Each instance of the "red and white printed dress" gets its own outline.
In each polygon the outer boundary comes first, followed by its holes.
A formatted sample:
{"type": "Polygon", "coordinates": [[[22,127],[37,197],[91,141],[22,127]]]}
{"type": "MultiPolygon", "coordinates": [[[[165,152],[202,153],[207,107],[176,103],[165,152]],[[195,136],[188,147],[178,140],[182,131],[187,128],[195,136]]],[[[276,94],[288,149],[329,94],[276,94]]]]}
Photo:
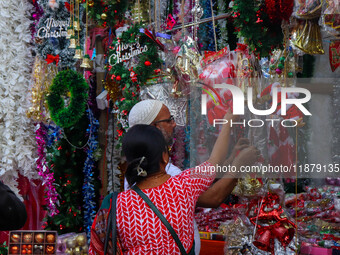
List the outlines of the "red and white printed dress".
{"type": "MultiPolygon", "coordinates": [[[[212,183],[215,177],[215,173],[212,169],[210,162],[205,162],[199,166],[200,171],[198,172],[198,167],[192,168],[184,171],[179,175],[170,178],[164,183],[158,187],[142,190],[150,199],[167,219],[178,235],[185,249],[188,251],[192,248],[194,234],[193,221],[196,202],[200,194],[206,190],[212,183]]],[[[134,190],[128,190],[119,194],[117,201],[117,228],[119,240],[124,254],[181,254],[178,247],[167,228],[163,224],[160,220],[139,195],[134,190]]]]}

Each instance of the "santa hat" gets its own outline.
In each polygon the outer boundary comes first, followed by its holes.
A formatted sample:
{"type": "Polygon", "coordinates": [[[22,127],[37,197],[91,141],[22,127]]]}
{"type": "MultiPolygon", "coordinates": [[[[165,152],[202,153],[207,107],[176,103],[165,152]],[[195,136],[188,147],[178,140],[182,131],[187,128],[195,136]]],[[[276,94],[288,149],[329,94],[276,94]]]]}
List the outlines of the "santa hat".
{"type": "Polygon", "coordinates": [[[128,120],[129,122],[129,127],[131,127],[137,124],[144,124],[148,125],[152,123],[155,119],[160,111],[162,107],[163,103],[157,100],[153,100],[149,99],[151,100],[144,100],[139,102],[135,105],[134,105],[129,114],[128,120]]]}

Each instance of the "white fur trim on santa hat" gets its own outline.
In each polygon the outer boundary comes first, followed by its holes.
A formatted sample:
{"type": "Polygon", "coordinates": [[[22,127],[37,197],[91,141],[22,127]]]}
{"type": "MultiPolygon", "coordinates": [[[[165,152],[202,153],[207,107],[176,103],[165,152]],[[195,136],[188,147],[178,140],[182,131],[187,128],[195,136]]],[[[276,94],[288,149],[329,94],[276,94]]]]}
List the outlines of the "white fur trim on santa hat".
{"type": "Polygon", "coordinates": [[[152,123],[155,119],[160,111],[162,107],[163,103],[157,100],[151,100],[147,99],[149,100],[144,100],[134,105],[129,114],[128,120],[129,122],[129,127],[131,127],[137,124],[144,124],[148,125],[152,123]]]}

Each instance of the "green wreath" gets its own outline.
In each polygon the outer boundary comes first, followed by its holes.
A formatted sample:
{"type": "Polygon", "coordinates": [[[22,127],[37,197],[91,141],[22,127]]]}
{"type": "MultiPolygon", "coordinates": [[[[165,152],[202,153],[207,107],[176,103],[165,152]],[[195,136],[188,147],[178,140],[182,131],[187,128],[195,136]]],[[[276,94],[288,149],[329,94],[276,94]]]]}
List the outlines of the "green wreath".
{"type": "Polygon", "coordinates": [[[107,25],[111,27],[116,25],[119,21],[123,19],[126,9],[127,11],[128,1],[126,0],[105,0],[107,1],[99,0],[91,0],[89,1],[88,2],[88,13],[89,17],[93,20],[100,26],[106,27],[107,25]]]}
{"type": "Polygon", "coordinates": [[[47,101],[50,114],[52,119],[58,126],[66,128],[70,127],[76,124],[80,119],[85,112],[88,96],[87,92],[89,88],[88,85],[84,79],[83,76],[72,70],[65,70],[58,73],[54,79],[52,84],[50,88],[50,92],[47,97],[47,101]],[[69,91],[71,95],[69,104],[66,108],[63,97],[67,94],[67,91],[69,91]]]}
{"type": "Polygon", "coordinates": [[[259,1],[249,0],[235,0],[232,8],[234,12],[234,23],[238,37],[245,37],[245,42],[249,45],[250,51],[255,53],[258,57],[265,57],[269,55],[276,48],[282,48],[283,39],[283,35],[281,27],[279,25],[272,23],[270,19],[265,11],[265,5],[259,1]]]}

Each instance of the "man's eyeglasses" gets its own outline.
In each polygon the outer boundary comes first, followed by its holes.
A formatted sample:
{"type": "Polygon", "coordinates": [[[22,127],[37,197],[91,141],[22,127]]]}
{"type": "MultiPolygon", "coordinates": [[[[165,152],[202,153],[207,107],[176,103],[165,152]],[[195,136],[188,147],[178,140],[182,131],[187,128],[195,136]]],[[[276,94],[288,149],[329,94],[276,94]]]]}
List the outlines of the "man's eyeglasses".
{"type": "Polygon", "coordinates": [[[158,121],[152,123],[152,124],[156,124],[162,122],[172,123],[174,120],[174,116],[171,115],[169,119],[158,120],[158,121]]]}

